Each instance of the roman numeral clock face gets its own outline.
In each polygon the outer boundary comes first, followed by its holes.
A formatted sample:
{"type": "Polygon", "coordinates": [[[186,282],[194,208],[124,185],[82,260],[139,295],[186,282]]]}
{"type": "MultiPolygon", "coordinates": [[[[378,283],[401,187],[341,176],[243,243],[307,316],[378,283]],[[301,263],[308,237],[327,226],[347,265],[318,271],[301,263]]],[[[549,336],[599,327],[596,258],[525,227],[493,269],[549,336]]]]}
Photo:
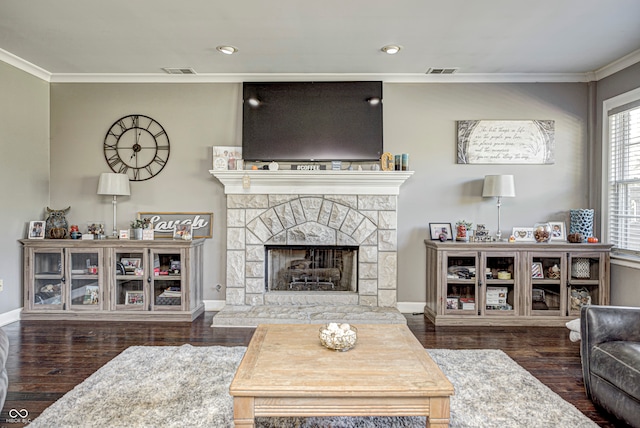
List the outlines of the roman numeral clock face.
{"type": "Polygon", "coordinates": [[[117,120],[110,128],[106,135],[104,143],[104,150],[105,158],[113,172],[127,174],[132,181],[144,181],[156,176],[165,166],[169,158],[170,148],[169,138],[162,126],[150,117],[142,115],[129,115],[117,120]]]}

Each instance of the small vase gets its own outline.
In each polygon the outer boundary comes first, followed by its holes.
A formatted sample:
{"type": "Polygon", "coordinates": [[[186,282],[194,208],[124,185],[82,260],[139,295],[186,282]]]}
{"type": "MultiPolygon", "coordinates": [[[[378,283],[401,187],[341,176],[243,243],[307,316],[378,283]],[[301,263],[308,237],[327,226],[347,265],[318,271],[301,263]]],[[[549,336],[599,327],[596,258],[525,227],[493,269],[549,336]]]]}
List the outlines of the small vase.
{"type": "Polygon", "coordinates": [[[142,240],[143,234],[143,229],[141,228],[134,228],[133,231],[133,239],[136,240],[142,240]]]}

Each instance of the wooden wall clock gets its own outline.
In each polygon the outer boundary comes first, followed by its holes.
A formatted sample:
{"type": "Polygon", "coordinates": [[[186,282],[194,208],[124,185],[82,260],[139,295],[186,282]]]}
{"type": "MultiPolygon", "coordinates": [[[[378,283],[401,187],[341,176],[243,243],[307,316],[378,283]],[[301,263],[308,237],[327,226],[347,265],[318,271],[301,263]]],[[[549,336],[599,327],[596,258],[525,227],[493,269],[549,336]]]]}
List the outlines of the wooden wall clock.
{"type": "Polygon", "coordinates": [[[111,170],[117,173],[123,173],[128,175],[131,181],[144,181],[152,178],[160,173],[167,163],[170,152],[170,144],[168,135],[162,126],[155,120],[145,115],[133,114],[118,119],[109,129],[104,140],[104,152],[105,158],[111,170]]]}

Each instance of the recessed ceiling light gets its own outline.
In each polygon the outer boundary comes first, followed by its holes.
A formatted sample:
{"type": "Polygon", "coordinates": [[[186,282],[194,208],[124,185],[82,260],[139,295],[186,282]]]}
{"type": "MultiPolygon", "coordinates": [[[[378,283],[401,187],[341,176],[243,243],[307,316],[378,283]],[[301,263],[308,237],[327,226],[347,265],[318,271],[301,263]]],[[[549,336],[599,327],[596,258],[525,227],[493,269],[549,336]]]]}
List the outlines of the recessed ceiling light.
{"type": "Polygon", "coordinates": [[[230,46],[220,45],[222,46],[217,46],[216,49],[220,52],[224,54],[231,55],[239,51],[238,50],[236,47],[230,46]]]}
{"type": "Polygon", "coordinates": [[[401,49],[401,47],[397,45],[386,45],[381,48],[381,51],[391,55],[398,53],[401,49]]]}

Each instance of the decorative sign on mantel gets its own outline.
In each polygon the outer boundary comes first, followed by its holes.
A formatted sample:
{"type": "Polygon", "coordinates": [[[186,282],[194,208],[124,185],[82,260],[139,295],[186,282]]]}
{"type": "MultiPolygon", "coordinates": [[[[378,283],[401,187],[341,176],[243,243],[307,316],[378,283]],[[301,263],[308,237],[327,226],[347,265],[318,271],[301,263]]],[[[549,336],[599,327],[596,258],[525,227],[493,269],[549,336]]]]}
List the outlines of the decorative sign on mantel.
{"type": "Polygon", "coordinates": [[[555,142],[554,138],[555,120],[463,120],[457,122],[457,164],[553,164],[555,160],[555,142]]]}
{"type": "Polygon", "coordinates": [[[152,213],[154,212],[138,212],[138,218],[150,218],[153,225],[155,238],[173,238],[174,226],[185,225],[191,225],[192,229],[192,239],[205,238],[212,238],[212,233],[213,213],[197,212],[180,213],[176,212],[152,213]]]}

